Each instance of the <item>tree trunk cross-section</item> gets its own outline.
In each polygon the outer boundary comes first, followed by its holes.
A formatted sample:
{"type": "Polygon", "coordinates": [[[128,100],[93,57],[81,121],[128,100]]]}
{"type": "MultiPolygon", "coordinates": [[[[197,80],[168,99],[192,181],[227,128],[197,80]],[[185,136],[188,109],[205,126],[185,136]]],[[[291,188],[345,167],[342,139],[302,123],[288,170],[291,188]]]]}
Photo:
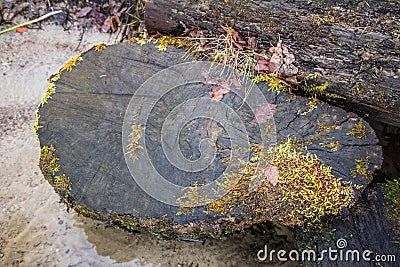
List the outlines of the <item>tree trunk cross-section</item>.
{"type": "Polygon", "coordinates": [[[145,22],[149,31],[158,31],[164,34],[181,34],[185,28],[207,30],[219,35],[222,26],[231,26],[243,36],[257,36],[259,48],[267,50],[275,45],[279,37],[295,56],[297,65],[304,74],[319,73],[329,84],[328,91],[344,97],[344,100],[335,102],[344,108],[368,116],[374,120],[399,127],[400,123],[400,20],[399,16],[400,12],[398,1],[389,0],[383,1],[308,1],[301,0],[287,1],[226,1],[208,0],[204,1],[176,0],[171,1],[161,0],[152,0],[145,3],[145,22]]]}
{"type": "MultiPolygon", "coordinates": [[[[224,232],[223,223],[232,227],[243,227],[253,223],[240,208],[224,215],[213,212],[204,212],[204,207],[195,207],[188,213],[179,214],[180,205],[169,205],[148,194],[134,178],[126,160],[128,148],[123,144],[125,123],[135,121],[145,109],[151,113],[143,125],[128,124],[128,129],[135,129],[144,134],[134,139],[131,134],[124,136],[131,138],[137,149],[130,160],[140,171],[144,150],[149,155],[152,165],[159,174],[171,183],[182,186],[193,186],[214,180],[224,172],[230,155],[234,155],[233,140],[245,132],[251,143],[260,143],[260,126],[265,118],[258,115],[265,107],[265,102],[258,103],[263,97],[267,100],[276,132],[273,142],[280,145],[289,139],[295,140],[310,153],[318,157],[320,162],[331,167],[332,176],[359,186],[352,189],[356,201],[370,181],[370,175],[382,165],[381,150],[372,128],[355,114],[318,101],[316,109],[310,108],[310,99],[273,91],[264,83],[257,84],[261,94],[255,101],[256,109],[250,109],[252,104],[245,103],[238,97],[246,92],[241,88],[232,89],[224,95],[221,101],[211,100],[210,91],[219,87],[200,80],[183,85],[175,85],[179,77],[186,77],[191,69],[179,70],[180,63],[192,61],[183,50],[170,47],[165,51],[160,51],[152,44],[141,45],[132,43],[125,44],[109,46],[100,51],[92,49],[82,55],[82,60],[70,71],[63,71],[59,79],[55,80],[55,92],[39,110],[39,125],[38,134],[42,148],[41,165],[44,175],[66,201],[83,214],[125,225],[120,218],[131,219],[130,227],[141,227],[153,232],[180,236],[189,235],[188,226],[212,235],[219,235],[224,232]],[[211,147],[206,145],[211,141],[215,143],[215,155],[208,166],[195,171],[187,171],[172,164],[171,160],[180,155],[191,160],[201,159],[211,147]],[[166,150],[174,147],[172,143],[163,144],[163,139],[174,128],[181,127],[176,144],[177,150],[168,155],[166,150]],[[232,115],[222,113],[210,115],[210,110],[217,105],[231,106],[232,115]],[[164,86],[171,87],[153,106],[147,105],[156,99],[155,91],[164,86]],[[167,75],[157,83],[148,83],[165,74],[167,70],[176,72],[177,76],[170,79],[167,75]],[[244,129],[228,129],[235,119],[243,121],[244,129]],[[181,103],[200,100],[189,110],[183,111],[181,103]],[[55,147],[55,155],[46,158],[42,151],[55,147]],[[61,177],[69,177],[70,187],[59,185],[61,177]],[[182,120],[187,120],[187,124],[167,126],[166,120],[177,124],[182,120]],[[191,118],[195,111],[205,112],[204,117],[191,118]],[[128,109],[132,104],[140,111],[137,116],[128,109]],[[47,168],[55,165],[54,156],[59,168],[47,168]]],[[[285,212],[278,209],[271,213],[271,219],[284,217],[285,212]]],[[[276,219],[280,223],[291,224],[284,219],[276,219]]],[[[247,98],[251,98],[253,92],[248,92],[247,98]]],[[[143,172],[150,171],[146,167],[143,172]]]]}

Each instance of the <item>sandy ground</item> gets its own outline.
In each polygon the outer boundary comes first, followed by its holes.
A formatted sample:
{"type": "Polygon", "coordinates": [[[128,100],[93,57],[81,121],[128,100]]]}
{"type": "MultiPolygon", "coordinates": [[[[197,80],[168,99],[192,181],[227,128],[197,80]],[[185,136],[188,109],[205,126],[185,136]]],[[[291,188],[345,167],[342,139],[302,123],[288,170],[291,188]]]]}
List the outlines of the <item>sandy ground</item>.
{"type": "MultiPolygon", "coordinates": [[[[66,32],[60,27],[50,25],[41,30],[31,30],[22,34],[15,32],[0,35],[0,120],[0,266],[180,266],[276,266],[257,262],[256,257],[258,250],[268,244],[277,249],[284,249],[292,240],[285,229],[274,228],[269,224],[258,226],[244,234],[238,234],[228,240],[216,240],[208,239],[203,242],[185,242],[177,240],[159,240],[147,234],[130,234],[120,229],[116,229],[102,223],[78,216],[73,212],[67,213],[64,205],[58,203],[58,197],[50,186],[44,179],[38,167],[39,145],[32,130],[35,109],[47,87],[46,78],[56,71],[71,57],[101,42],[112,43],[116,41],[108,35],[95,32],[86,32],[79,48],[79,31],[66,32]]],[[[292,263],[282,263],[278,266],[298,266],[292,263]]]]}

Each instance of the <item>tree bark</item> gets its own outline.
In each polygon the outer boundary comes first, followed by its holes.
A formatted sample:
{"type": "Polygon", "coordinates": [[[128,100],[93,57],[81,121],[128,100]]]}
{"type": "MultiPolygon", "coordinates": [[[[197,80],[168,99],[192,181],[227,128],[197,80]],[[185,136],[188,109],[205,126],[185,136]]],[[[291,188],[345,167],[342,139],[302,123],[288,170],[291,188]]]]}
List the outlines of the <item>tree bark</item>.
{"type": "Polygon", "coordinates": [[[330,260],[327,253],[322,261],[308,261],[305,266],[322,266],[326,267],[341,266],[361,266],[395,266],[400,257],[400,245],[395,243],[399,241],[399,233],[394,232],[393,223],[389,216],[391,209],[384,197],[382,188],[375,184],[366,189],[363,194],[360,202],[350,210],[347,216],[343,219],[334,219],[325,224],[323,229],[304,231],[304,229],[295,229],[295,238],[300,250],[313,249],[318,253],[330,248],[339,251],[332,256],[338,255],[336,260],[330,260]],[[345,252],[351,250],[355,250],[359,252],[359,261],[345,259],[345,252]],[[362,258],[362,253],[367,250],[373,252],[365,255],[372,261],[367,261],[362,258]],[[339,254],[340,249],[343,251],[343,257],[340,261],[339,254]],[[338,245],[340,239],[345,240],[344,245],[338,245]],[[382,257],[378,258],[375,262],[375,256],[382,257]]]}
{"type": "Polygon", "coordinates": [[[153,0],[145,3],[145,17],[146,27],[150,31],[176,35],[181,33],[186,29],[202,29],[218,34],[225,25],[235,28],[243,36],[254,36],[258,38],[259,48],[268,50],[280,38],[295,56],[297,65],[304,74],[319,73],[329,84],[328,91],[345,98],[340,100],[324,99],[330,102],[380,122],[400,127],[400,45],[399,32],[400,24],[398,16],[400,9],[397,1],[388,0],[384,1],[308,1],[301,0],[285,1],[240,1],[236,0],[224,1],[211,0],[207,1],[153,0]]]}

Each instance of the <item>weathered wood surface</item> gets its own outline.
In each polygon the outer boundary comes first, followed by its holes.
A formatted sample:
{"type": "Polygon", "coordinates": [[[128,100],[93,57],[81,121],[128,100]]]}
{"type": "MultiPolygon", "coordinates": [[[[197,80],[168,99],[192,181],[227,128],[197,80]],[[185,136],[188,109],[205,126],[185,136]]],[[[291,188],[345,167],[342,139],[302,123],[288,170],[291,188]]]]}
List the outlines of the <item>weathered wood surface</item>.
{"type": "Polygon", "coordinates": [[[399,241],[399,234],[394,231],[393,225],[395,222],[389,219],[389,215],[391,208],[387,201],[385,200],[381,186],[375,184],[367,188],[363,193],[361,201],[349,210],[348,215],[343,219],[335,219],[325,225],[323,230],[305,232],[303,229],[296,229],[295,236],[300,250],[310,249],[314,249],[319,252],[330,247],[334,250],[343,251],[343,260],[339,260],[339,253],[337,260],[330,260],[327,254],[323,261],[315,262],[307,262],[306,266],[322,266],[326,267],[335,266],[353,266],[357,267],[370,266],[397,266],[400,255],[400,245],[395,243],[399,241]],[[345,260],[346,251],[355,250],[359,252],[359,261],[351,260],[353,256],[349,256],[349,260],[345,260]],[[337,247],[337,243],[339,239],[345,239],[348,244],[341,249],[337,247]],[[362,253],[367,250],[373,252],[365,255],[372,261],[365,261],[362,257],[362,253]]]}
{"type": "Polygon", "coordinates": [[[148,30],[174,35],[182,33],[185,29],[205,29],[219,35],[221,25],[232,27],[244,36],[257,36],[260,49],[268,49],[276,44],[279,37],[296,57],[296,64],[304,74],[319,73],[329,84],[328,91],[344,97],[341,101],[328,100],[346,109],[367,115],[372,119],[399,127],[400,121],[400,42],[399,34],[400,24],[400,6],[398,1],[389,0],[383,1],[308,1],[301,0],[289,1],[220,1],[152,0],[145,3],[145,20],[148,30]]]}
{"type": "MultiPolygon", "coordinates": [[[[133,95],[143,83],[153,75],[166,68],[184,61],[185,51],[170,47],[165,51],[159,51],[153,44],[141,45],[130,43],[120,45],[110,46],[100,51],[92,49],[82,55],[83,60],[70,71],[63,71],[59,80],[55,81],[56,92],[39,110],[39,136],[41,147],[54,146],[56,156],[59,160],[60,169],[54,173],[42,168],[47,179],[54,181],[55,176],[65,174],[71,180],[71,189],[68,193],[68,202],[79,209],[81,213],[102,219],[120,222],[119,215],[134,218],[164,218],[172,219],[179,224],[207,222],[214,234],[223,233],[224,229],[212,227],[222,216],[203,212],[201,208],[195,210],[190,214],[177,215],[179,207],[168,205],[156,200],[144,192],[133,179],[124,159],[124,149],[121,141],[125,113],[133,95]]],[[[310,110],[309,99],[292,95],[270,91],[266,84],[260,82],[258,86],[269,103],[276,105],[276,111],[273,117],[276,130],[276,142],[284,142],[288,137],[295,138],[307,147],[308,151],[317,156],[322,163],[332,167],[332,172],[336,177],[362,186],[354,191],[356,199],[370,181],[362,174],[355,172],[357,164],[355,160],[368,158],[364,170],[372,173],[382,165],[381,148],[377,145],[378,141],[371,127],[362,120],[366,136],[362,138],[349,134],[360,121],[359,116],[318,101],[318,109],[310,110]],[[333,141],[337,141],[339,145],[336,150],[326,146],[333,141]],[[320,125],[331,126],[328,130],[320,125]]],[[[183,101],[201,96],[210,98],[210,86],[200,83],[183,88],[178,86],[155,105],[145,127],[146,149],[152,159],[157,170],[169,181],[186,186],[204,182],[207,176],[220,174],[223,170],[223,160],[226,156],[225,150],[217,154],[215,163],[203,172],[197,173],[186,173],[170,164],[164,154],[160,138],[160,129],[167,116],[183,101]]],[[[183,154],[187,157],[198,157],[199,139],[211,138],[213,133],[217,133],[217,145],[227,145],[224,129],[214,131],[213,127],[221,128],[204,121],[192,123],[193,130],[187,129],[189,141],[181,144],[183,154]]],[[[235,95],[240,93],[239,88],[236,93],[230,92],[224,96],[222,102],[233,107],[246,126],[252,141],[257,143],[258,138],[255,131],[254,114],[242,107],[242,102],[237,100],[235,95]]],[[[134,219],[136,225],[149,229],[153,232],[161,232],[168,227],[162,225],[158,228],[151,224],[134,219]]],[[[229,214],[230,217],[239,217],[247,215],[229,214]]],[[[66,192],[59,192],[64,197],[66,192]]]]}

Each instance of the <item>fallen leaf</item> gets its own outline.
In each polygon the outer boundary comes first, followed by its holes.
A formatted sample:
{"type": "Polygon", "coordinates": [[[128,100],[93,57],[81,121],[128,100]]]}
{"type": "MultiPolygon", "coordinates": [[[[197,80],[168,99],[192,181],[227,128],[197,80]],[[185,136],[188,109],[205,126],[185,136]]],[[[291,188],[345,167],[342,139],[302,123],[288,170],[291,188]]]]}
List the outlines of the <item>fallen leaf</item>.
{"type": "Polygon", "coordinates": [[[209,92],[209,93],[212,98],[212,100],[219,101],[221,101],[224,95],[230,91],[230,88],[225,87],[218,85],[213,85],[212,88],[212,92],[209,92]]]}
{"type": "Polygon", "coordinates": [[[237,73],[235,71],[230,78],[230,82],[235,88],[239,89],[242,85],[240,81],[239,81],[237,77],[237,73]]]}
{"type": "Polygon", "coordinates": [[[257,62],[257,66],[255,68],[256,71],[260,72],[262,71],[271,72],[270,69],[269,64],[271,63],[268,61],[263,59],[259,59],[257,62]]]}
{"type": "Polygon", "coordinates": [[[109,17],[105,20],[104,21],[101,27],[101,30],[106,33],[107,32],[110,30],[111,26],[111,17],[109,17]]]}
{"type": "Polygon", "coordinates": [[[267,102],[265,102],[257,108],[253,122],[257,123],[258,124],[265,123],[269,121],[272,118],[276,111],[276,106],[275,104],[271,104],[267,102]]]}
{"type": "Polygon", "coordinates": [[[221,101],[224,95],[228,93],[230,91],[230,87],[226,81],[226,80],[221,77],[213,77],[206,71],[202,71],[202,76],[206,79],[203,83],[207,85],[212,85],[212,91],[210,92],[209,93],[213,100],[217,101],[221,101]]]}
{"type": "Polygon", "coordinates": [[[365,60],[369,60],[372,56],[372,54],[368,52],[364,52],[361,56],[362,59],[365,60]]]}
{"type": "Polygon", "coordinates": [[[119,26],[120,21],[118,16],[114,16],[111,18],[111,22],[110,24],[111,28],[111,32],[113,33],[117,31],[119,26]]]}
{"type": "Polygon", "coordinates": [[[272,53],[271,57],[268,61],[264,59],[259,59],[256,67],[256,71],[265,71],[268,73],[279,73],[281,77],[287,77],[294,76],[298,73],[298,69],[293,63],[295,62],[295,58],[293,54],[289,52],[288,48],[282,44],[282,40],[279,39],[278,43],[277,43],[276,47],[272,47],[268,50],[272,53]]]}
{"type": "Polygon", "coordinates": [[[290,77],[285,77],[284,80],[289,83],[292,84],[299,84],[301,83],[301,79],[297,76],[288,76],[290,77]]]}
{"type": "Polygon", "coordinates": [[[24,33],[28,31],[29,30],[25,27],[20,27],[15,30],[20,33],[24,33]]]}
{"type": "Polygon", "coordinates": [[[254,37],[249,37],[247,43],[248,45],[245,47],[251,50],[255,50],[257,46],[257,38],[253,36],[254,37]]]}
{"type": "Polygon", "coordinates": [[[233,43],[239,50],[243,50],[243,45],[247,44],[246,43],[246,42],[235,29],[230,28],[222,26],[222,28],[226,31],[229,36],[231,36],[233,43]]]}
{"type": "Polygon", "coordinates": [[[269,51],[273,53],[269,61],[270,61],[269,67],[270,67],[269,71],[272,72],[278,72],[282,65],[284,61],[283,60],[283,55],[282,40],[279,40],[277,46],[275,47],[271,47],[269,51]]]}
{"type": "Polygon", "coordinates": [[[269,165],[266,169],[264,175],[265,173],[265,176],[270,183],[275,186],[279,181],[279,179],[278,181],[279,175],[278,170],[276,166],[269,165]]]}
{"type": "Polygon", "coordinates": [[[76,15],[78,18],[86,17],[92,10],[92,7],[88,7],[90,6],[86,7],[85,7],[79,11],[76,15]]]}

